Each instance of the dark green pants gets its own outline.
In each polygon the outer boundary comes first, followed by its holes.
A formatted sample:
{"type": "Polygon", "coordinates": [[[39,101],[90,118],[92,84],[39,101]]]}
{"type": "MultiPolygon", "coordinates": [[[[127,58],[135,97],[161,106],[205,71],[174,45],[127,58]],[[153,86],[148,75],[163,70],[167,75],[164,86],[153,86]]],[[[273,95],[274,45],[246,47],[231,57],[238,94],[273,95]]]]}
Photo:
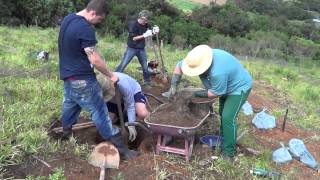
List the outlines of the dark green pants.
{"type": "Polygon", "coordinates": [[[244,104],[248,97],[250,93],[251,89],[250,89],[246,92],[242,92],[241,95],[233,95],[221,96],[219,99],[219,113],[221,118],[220,135],[224,138],[223,142],[222,151],[224,155],[230,156],[234,156],[236,152],[236,148],[237,128],[237,124],[236,122],[238,114],[243,104],[244,104]]]}

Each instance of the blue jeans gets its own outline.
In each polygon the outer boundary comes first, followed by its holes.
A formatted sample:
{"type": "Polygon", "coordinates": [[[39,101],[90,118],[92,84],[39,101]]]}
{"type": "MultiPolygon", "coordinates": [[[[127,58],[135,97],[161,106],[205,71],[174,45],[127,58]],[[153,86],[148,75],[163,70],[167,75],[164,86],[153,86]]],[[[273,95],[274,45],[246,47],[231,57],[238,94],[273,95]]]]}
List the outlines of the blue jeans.
{"type": "Polygon", "coordinates": [[[99,133],[104,139],[108,140],[112,136],[118,133],[120,131],[116,128],[113,128],[111,120],[109,116],[109,113],[102,96],[100,87],[97,80],[75,80],[71,81],[67,79],[64,83],[64,93],[62,119],[62,123],[63,129],[68,129],[72,128],[72,125],[76,124],[80,113],[82,109],[83,109],[89,112],[93,121],[94,122],[99,133]]]}
{"type": "Polygon", "coordinates": [[[138,56],[137,57],[141,66],[143,70],[143,73],[144,83],[150,83],[150,74],[148,70],[147,61],[147,56],[145,50],[146,49],[138,49],[127,47],[126,51],[125,51],[124,55],[120,64],[116,69],[116,72],[123,72],[127,65],[130,63],[134,56],[138,56]]]}

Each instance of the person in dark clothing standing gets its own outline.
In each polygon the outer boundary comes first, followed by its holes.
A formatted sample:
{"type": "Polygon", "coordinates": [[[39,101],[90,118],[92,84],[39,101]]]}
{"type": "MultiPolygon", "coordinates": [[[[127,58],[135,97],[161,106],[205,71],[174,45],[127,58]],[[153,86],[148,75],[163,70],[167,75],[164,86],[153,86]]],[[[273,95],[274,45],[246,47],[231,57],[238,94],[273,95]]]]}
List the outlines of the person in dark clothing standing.
{"type": "Polygon", "coordinates": [[[63,139],[67,139],[72,133],[72,126],[77,123],[81,110],[83,109],[89,112],[93,121],[94,122],[99,133],[104,139],[112,142],[118,149],[123,159],[128,159],[139,155],[138,152],[129,150],[125,144],[123,139],[118,129],[113,127],[110,119],[109,114],[101,93],[101,89],[95,75],[93,67],[95,68],[100,72],[110,78],[113,82],[117,82],[119,79],[113,72],[107,69],[104,60],[96,50],[95,45],[96,47],[97,42],[93,25],[102,21],[108,12],[107,5],[105,0],[91,0],[85,9],[77,13],[72,13],[66,16],[62,21],[58,39],[59,53],[59,63],[60,79],[64,81],[64,93],[62,115],[63,139]]]}
{"type": "Polygon", "coordinates": [[[142,67],[143,71],[144,85],[146,86],[150,86],[150,74],[148,70],[147,61],[147,57],[145,49],[145,39],[157,33],[159,33],[159,26],[154,26],[151,30],[151,27],[149,23],[149,19],[151,15],[151,13],[150,12],[146,10],[142,10],[139,14],[137,19],[138,20],[129,22],[128,29],[129,33],[127,43],[127,48],[122,59],[120,64],[119,65],[116,69],[117,72],[123,72],[126,67],[130,62],[134,56],[137,56],[138,60],[142,67]]]}

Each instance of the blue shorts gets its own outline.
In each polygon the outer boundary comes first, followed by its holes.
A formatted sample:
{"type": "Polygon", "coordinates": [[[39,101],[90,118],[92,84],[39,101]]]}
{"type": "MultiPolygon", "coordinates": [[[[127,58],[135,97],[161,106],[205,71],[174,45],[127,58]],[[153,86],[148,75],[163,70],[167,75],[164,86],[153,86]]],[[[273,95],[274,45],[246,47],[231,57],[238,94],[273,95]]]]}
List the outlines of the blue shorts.
{"type": "Polygon", "coordinates": [[[135,103],[142,103],[146,104],[146,99],[145,95],[141,92],[139,92],[134,95],[134,99],[135,103]]]}

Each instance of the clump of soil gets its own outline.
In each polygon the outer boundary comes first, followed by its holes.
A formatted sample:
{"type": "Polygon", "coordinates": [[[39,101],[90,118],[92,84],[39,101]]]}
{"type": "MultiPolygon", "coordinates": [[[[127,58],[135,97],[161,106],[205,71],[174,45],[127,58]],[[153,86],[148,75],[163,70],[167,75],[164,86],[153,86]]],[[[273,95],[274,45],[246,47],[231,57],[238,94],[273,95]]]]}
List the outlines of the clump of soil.
{"type": "Polygon", "coordinates": [[[165,125],[170,125],[182,127],[193,127],[198,125],[204,117],[209,111],[209,107],[210,106],[206,105],[195,104],[191,102],[191,97],[190,93],[186,92],[182,93],[180,93],[174,98],[173,102],[166,104],[161,105],[156,111],[151,114],[148,120],[148,122],[165,125]]]}

